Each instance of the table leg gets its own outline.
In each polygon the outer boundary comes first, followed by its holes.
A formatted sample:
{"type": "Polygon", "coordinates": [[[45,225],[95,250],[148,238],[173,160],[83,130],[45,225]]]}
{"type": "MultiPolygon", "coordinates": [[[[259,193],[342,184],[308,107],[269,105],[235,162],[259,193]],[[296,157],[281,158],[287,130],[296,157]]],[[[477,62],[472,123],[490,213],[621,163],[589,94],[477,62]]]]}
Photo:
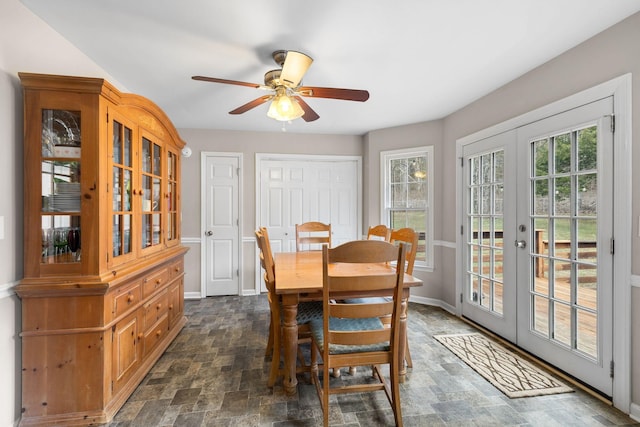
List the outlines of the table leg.
{"type": "Polygon", "coordinates": [[[407,370],[405,362],[405,357],[407,330],[407,316],[408,300],[409,294],[406,288],[403,292],[399,321],[399,359],[398,361],[399,365],[399,380],[402,384],[405,380],[407,370]]]}
{"type": "Polygon", "coordinates": [[[284,371],[283,386],[286,394],[291,395],[295,394],[297,390],[297,381],[296,372],[298,337],[297,315],[298,301],[297,295],[283,295],[282,313],[283,321],[283,342],[284,364],[284,371]]]}

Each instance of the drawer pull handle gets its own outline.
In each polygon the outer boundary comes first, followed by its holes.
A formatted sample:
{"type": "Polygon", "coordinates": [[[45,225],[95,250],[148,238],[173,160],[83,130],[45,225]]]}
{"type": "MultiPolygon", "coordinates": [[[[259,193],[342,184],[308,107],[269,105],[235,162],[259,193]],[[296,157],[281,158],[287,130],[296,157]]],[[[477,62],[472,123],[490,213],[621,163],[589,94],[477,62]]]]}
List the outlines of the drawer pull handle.
{"type": "Polygon", "coordinates": [[[175,267],[175,271],[178,272],[180,271],[180,268],[179,267],[175,267]]]}
{"type": "Polygon", "coordinates": [[[134,296],[135,295],[129,294],[127,298],[127,302],[130,303],[134,300],[134,296]]]}
{"type": "Polygon", "coordinates": [[[138,339],[139,340],[143,338],[144,336],[144,334],[143,333],[139,333],[137,337],[138,339]]]}
{"type": "Polygon", "coordinates": [[[156,284],[159,284],[157,285],[161,284],[162,281],[159,277],[156,281],[156,284]]]}
{"type": "Polygon", "coordinates": [[[157,310],[160,310],[162,306],[162,304],[160,303],[158,304],[157,305],[157,310]]]}
{"type": "Polygon", "coordinates": [[[156,332],[156,336],[159,337],[161,336],[162,332],[161,330],[157,330],[156,332]]]}

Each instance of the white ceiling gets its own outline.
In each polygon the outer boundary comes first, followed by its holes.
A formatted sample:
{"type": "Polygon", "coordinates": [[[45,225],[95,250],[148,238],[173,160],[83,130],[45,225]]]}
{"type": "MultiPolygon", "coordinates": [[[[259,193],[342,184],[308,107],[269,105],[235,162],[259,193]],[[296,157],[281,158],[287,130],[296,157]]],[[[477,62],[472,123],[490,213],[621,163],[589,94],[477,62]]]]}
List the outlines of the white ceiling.
{"type": "Polygon", "coordinates": [[[177,127],[280,132],[282,124],[266,117],[267,103],[241,115],[228,115],[229,111],[266,93],[258,89],[195,81],[190,76],[201,75],[263,84],[264,73],[277,67],[271,56],[274,50],[299,50],[315,59],[304,78],[305,85],[369,90],[370,98],[366,103],[312,98],[305,99],[321,118],[309,123],[299,119],[285,126],[289,132],[348,134],[363,134],[371,130],[442,118],[640,10],[640,0],[399,0],[326,0],[320,1],[288,0],[101,0],[21,0],[24,4],[93,60],[131,92],[143,95],[155,102],[167,113],[177,127]]]}

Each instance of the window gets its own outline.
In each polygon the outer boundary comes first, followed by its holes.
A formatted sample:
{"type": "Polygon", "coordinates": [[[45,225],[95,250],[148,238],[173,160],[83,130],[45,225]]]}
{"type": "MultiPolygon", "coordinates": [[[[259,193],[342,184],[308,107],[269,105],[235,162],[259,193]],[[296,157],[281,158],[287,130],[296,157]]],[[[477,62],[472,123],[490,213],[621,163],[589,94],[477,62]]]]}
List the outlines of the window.
{"type": "Polygon", "coordinates": [[[419,239],[415,267],[433,267],[433,169],[433,146],[399,150],[385,151],[381,152],[382,206],[381,222],[394,229],[409,227],[419,233],[419,239]]]}

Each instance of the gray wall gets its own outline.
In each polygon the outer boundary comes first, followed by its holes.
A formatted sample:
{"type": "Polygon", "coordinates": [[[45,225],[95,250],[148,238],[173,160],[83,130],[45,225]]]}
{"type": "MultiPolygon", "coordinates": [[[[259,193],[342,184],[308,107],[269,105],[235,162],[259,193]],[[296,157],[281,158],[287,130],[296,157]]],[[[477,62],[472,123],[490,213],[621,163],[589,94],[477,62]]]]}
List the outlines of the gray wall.
{"type": "Polygon", "coordinates": [[[201,236],[200,226],[201,222],[200,164],[202,152],[230,152],[243,153],[242,177],[243,181],[243,198],[242,202],[243,216],[241,223],[244,243],[242,261],[243,290],[255,289],[255,238],[253,233],[256,227],[255,208],[255,153],[272,153],[362,156],[362,136],[292,134],[279,131],[271,133],[263,132],[246,132],[191,129],[178,129],[181,137],[193,151],[192,157],[183,160],[182,173],[183,182],[182,191],[183,219],[182,230],[183,240],[190,249],[186,257],[186,267],[185,292],[189,296],[200,292],[200,266],[201,246],[198,242],[201,236]]]}
{"type": "MultiPolygon", "coordinates": [[[[442,220],[442,210],[440,206],[442,174],[443,134],[442,120],[372,131],[367,134],[366,141],[364,175],[363,180],[366,184],[363,213],[364,212],[363,229],[369,226],[381,223],[380,212],[381,195],[380,182],[381,177],[380,164],[380,151],[426,146],[434,146],[434,213],[434,266],[433,271],[426,271],[420,268],[414,269],[414,275],[422,279],[425,284],[421,287],[412,289],[412,299],[426,298],[426,302],[435,302],[441,300],[441,290],[446,276],[442,275],[441,263],[442,245],[442,231],[438,225],[442,220]]],[[[453,284],[453,276],[450,277],[453,284]]]]}

